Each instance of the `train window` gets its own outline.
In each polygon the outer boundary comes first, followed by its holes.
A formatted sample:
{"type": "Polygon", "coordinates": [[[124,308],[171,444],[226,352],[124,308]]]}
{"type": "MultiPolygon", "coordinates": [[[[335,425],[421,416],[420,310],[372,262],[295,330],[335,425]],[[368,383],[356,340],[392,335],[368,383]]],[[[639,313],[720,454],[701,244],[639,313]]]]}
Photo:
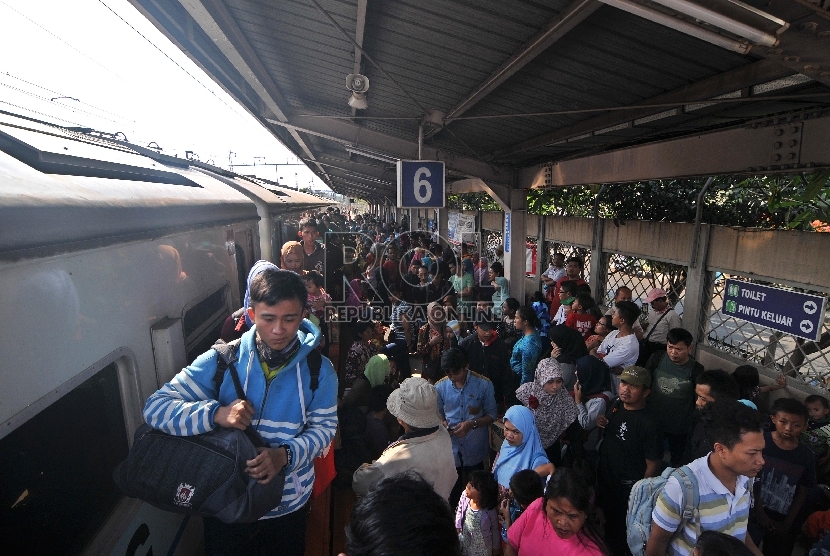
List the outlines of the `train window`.
{"type": "Polygon", "coordinates": [[[189,343],[193,335],[208,321],[219,311],[227,311],[227,306],[225,294],[225,287],[218,290],[201,301],[185,312],[183,320],[183,327],[185,339],[189,343]]]}
{"type": "Polygon", "coordinates": [[[7,553],[50,554],[79,553],[106,520],[122,496],[112,480],[113,468],[127,456],[128,445],[116,364],[112,363],[85,381],[40,413],[0,440],[0,489],[2,508],[0,512],[0,541],[7,553]]]}
{"type": "Polygon", "coordinates": [[[220,336],[223,323],[229,314],[227,299],[227,285],[218,290],[190,308],[184,313],[183,322],[183,327],[186,349],[186,355],[188,362],[192,362],[196,357],[207,351],[220,336]]]}

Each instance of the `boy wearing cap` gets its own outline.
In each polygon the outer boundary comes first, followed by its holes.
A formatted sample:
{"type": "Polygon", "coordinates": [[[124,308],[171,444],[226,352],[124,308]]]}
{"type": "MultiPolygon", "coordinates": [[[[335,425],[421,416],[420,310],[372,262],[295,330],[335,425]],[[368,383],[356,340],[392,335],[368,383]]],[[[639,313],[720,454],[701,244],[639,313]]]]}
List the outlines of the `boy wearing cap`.
{"type": "Polygon", "coordinates": [[[648,325],[643,335],[638,363],[644,365],[652,354],[659,351],[665,351],[667,342],[667,335],[669,330],[682,327],[682,319],[673,309],[667,300],[667,292],[660,288],[653,288],[643,302],[650,305],[651,309],[648,314],[648,325]]]}
{"type": "Polygon", "coordinates": [[[363,464],[353,475],[353,491],[360,496],[365,495],[385,478],[412,470],[428,481],[442,498],[448,499],[457,478],[454,461],[452,442],[446,429],[441,424],[441,418],[438,412],[438,395],[435,387],[423,379],[414,377],[404,380],[399,388],[392,392],[387,401],[387,408],[404,429],[405,433],[388,447],[379,458],[370,464],[363,464]]]}
{"type": "Polygon", "coordinates": [[[605,429],[599,454],[597,503],[605,515],[605,539],[613,555],[630,554],[626,540],[626,519],[628,500],[632,486],[640,479],[660,474],[663,451],[663,439],[656,422],[646,405],[646,400],[650,393],[651,373],[643,367],[629,366],[620,374],[619,398],[604,415],[597,418],[597,425],[605,429]]]}

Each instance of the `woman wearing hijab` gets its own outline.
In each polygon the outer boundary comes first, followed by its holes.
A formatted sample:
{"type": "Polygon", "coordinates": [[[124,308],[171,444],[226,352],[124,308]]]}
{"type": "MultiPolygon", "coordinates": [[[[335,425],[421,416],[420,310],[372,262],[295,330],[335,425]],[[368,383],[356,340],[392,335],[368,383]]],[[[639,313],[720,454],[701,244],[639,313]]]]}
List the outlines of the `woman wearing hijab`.
{"type": "Polygon", "coordinates": [[[250,290],[252,281],[260,274],[266,270],[271,269],[277,270],[279,268],[269,261],[259,260],[254,264],[249,272],[247,280],[247,286],[244,298],[243,307],[235,312],[227,318],[223,325],[220,337],[223,341],[228,342],[241,338],[244,333],[249,330],[253,323],[248,314],[248,310],[250,306],[250,290]]]}
{"type": "Polygon", "coordinates": [[[363,408],[368,408],[370,401],[371,391],[373,387],[385,384],[392,373],[392,367],[389,358],[383,354],[378,354],[371,357],[366,364],[363,373],[356,378],[349,392],[339,403],[339,407],[352,406],[363,408]]]}
{"type": "Polygon", "coordinates": [[[576,375],[577,381],[574,386],[574,400],[577,406],[579,424],[585,432],[584,448],[587,453],[586,456],[596,461],[596,451],[599,438],[599,430],[595,423],[600,415],[605,415],[607,409],[611,404],[611,381],[609,369],[598,366],[594,367],[586,365],[584,369],[577,368],[576,375]]]}
{"type": "Polygon", "coordinates": [[[534,381],[523,384],[516,390],[516,397],[522,404],[533,412],[542,443],[549,460],[555,464],[559,463],[561,456],[559,438],[577,418],[578,412],[575,402],[564,388],[564,381],[561,369],[556,359],[548,358],[541,360],[537,367],[534,381]]]}
{"type": "Polygon", "coordinates": [[[285,270],[289,270],[298,274],[302,275],[304,262],[304,253],[302,243],[295,241],[289,241],[284,243],[281,249],[281,267],[285,270]]]}
{"type": "Polygon", "coordinates": [[[533,468],[541,477],[547,477],[554,472],[555,468],[546,455],[537,429],[533,412],[526,407],[516,405],[508,409],[504,417],[504,440],[495,461],[493,472],[499,484],[500,502],[505,498],[511,477],[517,472],[533,468]]]}

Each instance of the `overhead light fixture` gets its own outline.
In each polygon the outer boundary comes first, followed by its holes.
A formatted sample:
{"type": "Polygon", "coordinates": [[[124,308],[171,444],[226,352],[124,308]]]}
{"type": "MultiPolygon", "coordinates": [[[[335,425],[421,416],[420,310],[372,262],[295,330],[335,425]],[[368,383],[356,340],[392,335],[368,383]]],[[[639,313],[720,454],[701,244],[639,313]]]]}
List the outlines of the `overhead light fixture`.
{"type": "MultiPolygon", "coordinates": [[[[771,47],[777,45],[779,41],[778,37],[774,34],[766,32],[721,14],[698,4],[684,0],[650,0],[692,18],[709,24],[724,30],[730,33],[743,38],[756,45],[771,47]]],[[[782,20],[752,7],[733,0],[732,5],[743,8],[749,13],[762,17],[779,26],[778,34],[788,28],[789,24],[782,20]]]]}
{"type": "Polygon", "coordinates": [[[346,86],[352,93],[348,101],[348,105],[353,108],[362,110],[368,108],[368,102],[366,98],[366,93],[369,88],[369,80],[366,76],[359,74],[349,74],[346,78],[346,86]]]}
{"type": "Polygon", "coordinates": [[[725,36],[689,22],[630,0],[600,0],[601,2],[659,24],[705,41],[725,49],[743,54],[747,54],[753,46],[749,43],[731,39],[725,36]]]}

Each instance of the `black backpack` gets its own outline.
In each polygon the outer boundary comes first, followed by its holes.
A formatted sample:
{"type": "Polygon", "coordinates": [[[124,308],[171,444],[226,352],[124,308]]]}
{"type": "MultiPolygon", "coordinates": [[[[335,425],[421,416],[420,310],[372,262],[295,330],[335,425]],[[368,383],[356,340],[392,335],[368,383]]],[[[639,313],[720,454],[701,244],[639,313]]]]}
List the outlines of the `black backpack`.
{"type": "MultiPolygon", "coordinates": [[[[133,445],[126,460],[117,466],[113,474],[114,481],[127,496],[141,499],[161,509],[178,513],[214,517],[228,523],[253,523],[280,504],[285,478],[283,470],[266,485],[262,485],[246,473],[246,461],[257,457],[257,448],[268,445],[251,426],[244,431],[219,427],[207,433],[193,436],[174,436],[154,429],[145,423],[135,433],[133,445]]],[[[217,370],[214,379],[218,386],[229,368],[239,400],[246,399],[238,374],[234,366],[239,340],[227,344],[220,340],[213,346],[218,355],[217,370]]],[[[322,359],[319,353],[313,350],[308,357],[312,391],[317,389],[322,359]]]]}

